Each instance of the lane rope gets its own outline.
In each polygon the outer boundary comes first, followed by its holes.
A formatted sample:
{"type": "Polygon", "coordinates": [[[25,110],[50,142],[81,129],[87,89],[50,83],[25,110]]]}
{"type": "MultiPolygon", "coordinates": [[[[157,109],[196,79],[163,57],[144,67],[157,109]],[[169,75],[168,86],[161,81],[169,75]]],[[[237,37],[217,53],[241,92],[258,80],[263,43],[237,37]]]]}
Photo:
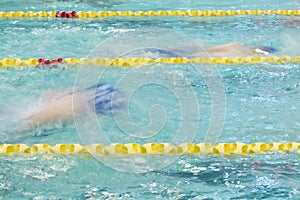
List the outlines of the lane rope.
{"type": "Polygon", "coordinates": [[[137,67],[145,65],[149,65],[158,63],[167,64],[208,64],[227,65],[250,64],[264,63],[271,64],[285,64],[289,63],[291,64],[300,63],[300,56],[291,57],[289,56],[284,56],[280,57],[274,56],[268,57],[239,57],[229,58],[225,57],[215,58],[196,58],[192,59],[182,58],[159,58],[155,59],[145,58],[94,58],[67,58],[63,59],[61,58],[40,62],[41,59],[31,58],[27,59],[13,58],[4,58],[0,60],[0,69],[15,68],[41,67],[49,68],[53,68],[58,67],[61,65],[74,66],[83,64],[86,65],[100,65],[104,66],[127,67],[137,67]]]}
{"type": "Polygon", "coordinates": [[[0,18],[21,18],[34,17],[63,18],[95,18],[118,17],[160,17],[173,16],[196,17],[207,17],[226,16],[249,15],[277,15],[300,16],[300,10],[185,10],[187,11],[179,10],[156,10],[158,11],[150,10],[147,11],[81,11],[77,12],[73,11],[68,12],[60,11],[25,11],[27,12],[21,11],[13,11],[3,12],[5,11],[0,12],[0,18]]]}
{"type": "Polygon", "coordinates": [[[223,155],[227,156],[232,155],[247,155],[254,154],[277,153],[281,153],[300,154],[300,143],[296,142],[279,143],[275,142],[269,143],[262,143],[259,142],[248,144],[240,143],[219,143],[213,146],[211,143],[201,143],[197,144],[191,143],[183,143],[176,146],[169,143],[147,143],[142,145],[137,143],[119,144],[120,143],[106,145],[100,144],[92,144],[85,146],[78,144],[57,144],[53,146],[46,144],[35,144],[31,146],[27,146],[26,144],[0,144],[0,156],[12,156],[16,155],[23,156],[56,155],[88,155],[90,154],[98,156],[123,156],[146,155],[158,155],[171,156],[192,155],[196,156],[215,155],[223,155]]]}

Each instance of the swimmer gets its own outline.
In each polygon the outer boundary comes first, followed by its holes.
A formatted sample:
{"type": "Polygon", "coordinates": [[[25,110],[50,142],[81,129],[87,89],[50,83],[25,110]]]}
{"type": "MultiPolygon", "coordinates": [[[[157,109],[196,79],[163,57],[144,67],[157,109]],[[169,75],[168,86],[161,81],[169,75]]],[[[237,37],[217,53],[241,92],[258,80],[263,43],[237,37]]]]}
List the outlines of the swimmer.
{"type": "Polygon", "coordinates": [[[251,47],[244,46],[243,44],[234,42],[236,43],[230,43],[222,45],[212,46],[208,46],[204,47],[200,46],[186,46],[176,47],[168,50],[160,49],[150,49],[147,51],[153,53],[157,53],[159,54],[154,57],[184,57],[188,58],[205,57],[234,57],[257,56],[267,56],[277,52],[278,51],[274,48],[265,46],[251,47]]]}
{"type": "Polygon", "coordinates": [[[223,56],[256,56],[260,55],[267,56],[270,54],[277,52],[278,51],[274,48],[265,46],[261,46],[250,48],[252,47],[247,47],[239,43],[229,43],[227,44],[210,47],[207,48],[208,53],[212,55],[223,56]]]}
{"type": "Polygon", "coordinates": [[[91,111],[99,114],[108,115],[112,113],[113,109],[118,109],[121,105],[121,99],[117,97],[117,90],[113,86],[102,84],[98,84],[81,91],[61,93],[51,97],[47,94],[48,102],[44,105],[36,112],[31,114],[24,120],[23,125],[20,132],[24,132],[29,131],[43,125],[51,123],[62,122],[67,122],[72,120],[74,115],[82,115],[86,113],[91,111]]]}

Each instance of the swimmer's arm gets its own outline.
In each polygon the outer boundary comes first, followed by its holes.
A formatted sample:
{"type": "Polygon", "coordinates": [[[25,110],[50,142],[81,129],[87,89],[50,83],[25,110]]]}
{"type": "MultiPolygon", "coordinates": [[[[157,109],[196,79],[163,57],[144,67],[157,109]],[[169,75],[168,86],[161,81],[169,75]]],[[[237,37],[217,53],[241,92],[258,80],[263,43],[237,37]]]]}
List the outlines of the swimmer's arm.
{"type": "Polygon", "coordinates": [[[31,128],[35,128],[42,125],[50,123],[62,122],[66,122],[71,120],[73,119],[73,115],[74,113],[79,114],[83,113],[85,111],[84,106],[81,102],[82,102],[85,97],[84,95],[79,96],[79,95],[76,96],[77,100],[76,101],[77,103],[73,105],[73,95],[69,95],[55,102],[46,105],[39,111],[29,116],[26,120],[29,124],[31,128]]]}

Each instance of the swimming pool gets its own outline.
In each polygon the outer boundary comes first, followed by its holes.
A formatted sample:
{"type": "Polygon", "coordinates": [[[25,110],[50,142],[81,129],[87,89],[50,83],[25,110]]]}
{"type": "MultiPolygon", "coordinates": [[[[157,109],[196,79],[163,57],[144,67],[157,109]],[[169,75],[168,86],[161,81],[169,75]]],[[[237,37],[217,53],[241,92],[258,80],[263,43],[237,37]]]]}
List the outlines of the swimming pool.
{"type": "MultiPolygon", "coordinates": [[[[296,199],[300,198],[299,180],[300,176],[299,154],[281,154],[273,153],[242,156],[181,156],[166,167],[145,173],[132,173],[120,172],[106,166],[95,159],[76,156],[17,157],[1,156],[0,195],[3,199],[192,199],[296,199]]],[[[282,23],[289,18],[285,16],[234,16],[213,18],[177,17],[151,17],[90,19],[0,19],[0,58],[48,58],[87,57],[96,50],[99,44],[120,33],[132,33],[145,28],[154,32],[159,28],[179,32],[201,43],[213,45],[236,41],[251,46],[265,45],[274,47],[283,51],[289,37],[297,38],[300,26],[282,23]]],[[[226,117],[217,143],[288,142],[300,142],[300,116],[300,78],[299,64],[246,64],[244,65],[200,65],[200,67],[215,70],[222,81],[225,97],[226,117]]],[[[147,135],[127,135],[108,117],[99,119],[105,135],[111,143],[123,143],[172,142],[182,122],[199,124],[194,134],[186,140],[196,143],[203,142],[210,125],[212,100],[209,85],[204,76],[199,76],[198,68],[191,65],[171,65],[160,64],[138,68],[106,68],[101,81],[112,84],[119,83],[141,86],[132,95],[133,103],[129,104],[131,120],[143,128],[150,124],[149,107],[157,104],[162,105],[165,110],[166,117],[162,127],[154,126],[152,130],[159,130],[159,134],[147,135]],[[183,118],[180,111],[183,103],[188,104],[193,93],[197,98],[199,118],[183,118]],[[152,84],[144,84],[145,79],[152,84]],[[161,80],[158,85],[155,80],[161,80]]],[[[55,124],[44,127],[44,136],[33,136],[40,131],[35,129],[23,138],[15,137],[12,132],[23,115],[36,108],[37,102],[43,92],[71,88],[78,83],[78,75],[79,69],[89,73],[98,72],[98,68],[83,66],[50,69],[33,68],[0,70],[0,104],[1,116],[0,135],[1,143],[24,143],[28,145],[43,143],[53,145],[63,143],[77,143],[86,145],[93,135],[93,129],[78,133],[74,124],[55,124]]],[[[285,2],[281,1],[259,1],[252,5],[247,1],[228,1],[223,3],[191,1],[182,2],[162,1],[153,2],[145,1],[114,1],[110,2],[84,1],[69,2],[61,1],[5,1],[0,3],[2,11],[26,10],[77,10],[104,10],[213,9],[294,9],[300,6],[298,1],[285,2]]],[[[152,120],[159,125],[161,120],[154,112],[152,120]]],[[[101,137],[93,140],[98,143],[106,141],[101,137]]],[[[137,55],[135,51],[129,52],[124,56],[137,55]]],[[[300,54],[297,49],[293,49],[292,54],[300,54]]],[[[219,81],[212,76],[211,83],[219,81]]],[[[153,134],[147,128],[144,134],[153,134]]],[[[167,157],[157,157],[163,162],[167,157]]],[[[186,142],[184,137],[179,141],[186,142]]],[[[154,46],[160,46],[158,41],[154,46]]]]}

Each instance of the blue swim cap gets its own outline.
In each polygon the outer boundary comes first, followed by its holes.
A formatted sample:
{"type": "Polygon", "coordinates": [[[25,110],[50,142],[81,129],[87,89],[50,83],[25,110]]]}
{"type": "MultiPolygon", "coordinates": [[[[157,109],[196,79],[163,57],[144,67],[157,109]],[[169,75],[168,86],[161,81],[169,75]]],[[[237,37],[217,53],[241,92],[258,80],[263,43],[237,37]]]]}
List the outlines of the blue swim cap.
{"type": "Polygon", "coordinates": [[[278,52],[278,50],[272,47],[265,46],[261,46],[257,48],[261,49],[260,50],[270,53],[274,53],[278,52]]]}
{"type": "Polygon", "coordinates": [[[99,83],[96,85],[88,88],[86,89],[92,91],[93,96],[90,101],[91,105],[91,106],[96,113],[97,114],[111,114],[113,109],[119,108],[120,106],[120,104],[117,98],[117,91],[113,86],[105,84],[99,83]]]}

